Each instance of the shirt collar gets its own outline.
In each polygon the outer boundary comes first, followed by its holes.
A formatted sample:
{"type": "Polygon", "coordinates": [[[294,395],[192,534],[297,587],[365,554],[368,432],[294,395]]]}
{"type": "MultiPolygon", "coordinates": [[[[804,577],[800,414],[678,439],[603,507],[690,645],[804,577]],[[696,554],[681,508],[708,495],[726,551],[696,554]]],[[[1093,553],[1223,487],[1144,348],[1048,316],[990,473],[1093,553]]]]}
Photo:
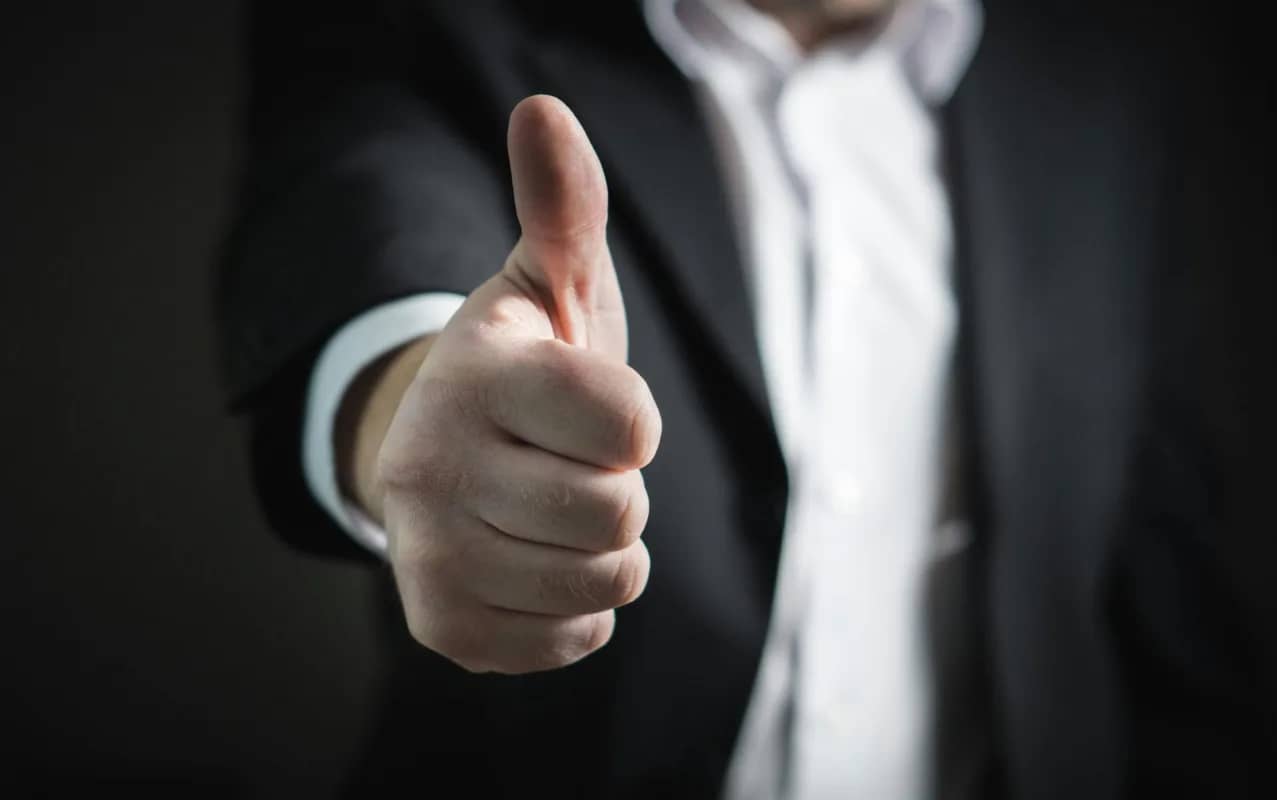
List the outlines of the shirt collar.
{"type": "MultiPolygon", "coordinates": [[[[725,59],[739,64],[787,75],[811,56],[804,54],[780,24],[742,0],[644,0],[645,15],[652,35],[675,64],[690,78],[701,77],[709,59],[725,59]]],[[[888,47],[895,53],[916,91],[928,103],[940,105],[950,97],[966,71],[978,45],[984,17],[978,0],[900,0],[888,22],[867,39],[862,35],[853,39],[835,40],[821,47],[817,54],[849,55],[867,47],[888,47]]]]}

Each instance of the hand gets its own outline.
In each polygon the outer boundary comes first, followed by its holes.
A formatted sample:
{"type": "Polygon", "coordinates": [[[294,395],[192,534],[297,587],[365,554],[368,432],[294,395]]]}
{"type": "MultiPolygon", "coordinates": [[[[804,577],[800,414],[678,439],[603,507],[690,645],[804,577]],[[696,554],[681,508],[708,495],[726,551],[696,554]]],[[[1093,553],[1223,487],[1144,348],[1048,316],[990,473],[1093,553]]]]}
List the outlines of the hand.
{"type": "Polygon", "coordinates": [[[563,667],[602,647],[612,636],[616,608],[635,600],[646,586],[650,558],[640,536],[648,517],[648,500],[639,469],[654,457],[662,423],[646,382],[626,364],[627,332],[622,298],[606,242],[607,190],[602,168],[581,126],[566,106],[551,97],[535,96],[522,101],[511,114],[508,139],[516,210],[523,234],[499,272],[476,290],[433,341],[389,423],[376,464],[377,493],[388,534],[389,555],[410,630],[419,642],[471,671],[517,673],[563,667]]]}

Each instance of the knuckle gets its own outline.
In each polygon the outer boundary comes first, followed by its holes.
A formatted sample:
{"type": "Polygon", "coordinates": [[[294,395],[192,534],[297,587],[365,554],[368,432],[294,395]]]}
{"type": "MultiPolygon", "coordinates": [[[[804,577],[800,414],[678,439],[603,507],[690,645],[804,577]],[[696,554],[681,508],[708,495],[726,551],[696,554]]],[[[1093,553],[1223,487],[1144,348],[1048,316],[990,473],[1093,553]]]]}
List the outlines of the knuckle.
{"type": "Polygon", "coordinates": [[[608,588],[609,598],[613,607],[623,606],[634,601],[642,592],[646,584],[648,569],[646,548],[639,544],[622,552],[617,559],[608,588]]]}
{"type": "Polygon", "coordinates": [[[623,464],[633,463],[640,455],[637,451],[637,436],[642,433],[645,404],[644,393],[641,386],[642,380],[632,369],[626,368],[625,378],[618,381],[619,390],[610,417],[609,424],[617,456],[623,464]]]}
{"type": "Polygon", "coordinates": [[[618,377],[615,382],[617,389],[611,404],[608,423],[618,459],[622,465],[637,467],[645,466],[654,455],[656,444],[659,439],[660,423],[650,391],[642,377],[634,370],[626,365],[623,377],[618,377]]]}
{"type": "Polygon", "coordinates": [[[600,620],[611,619],[612,612],[576,617],[547,637],[535,658],[539,668],[553,669],[568,666],[580,660],[601,647],[610,637],[610,623],[602,628],[600,620]]]}
{"type": "Polygon", "coordinates": [[[570,480],[553,480],[538,493],[532,489],[525,490],[524,498],[531,498],[543,508],[552,512],[559,512],[574,507],[580,495],[579,487],[570,480]]]}
{"type": "Polygon", "coordinates": [[[542,574],[538,579],[539,600],[552,602],[578,611],[584,609],[593,610],[610,607],[606,586],[601,585],[596,572],[591,567],[580,567],[569,570],[553,571],[542,574]]]}
{"type": "Polygon", "coordinates": [[[615,612],[609,612],[591,615],[585,641],[585,654],[592,653],[600,649],[610,641],[615,627],[615,612]]]}
{"type": "Polygon", "coordinates": [[[645,381],[634,372],[638,385],[632,395],[635,399],[628,417],[627,440],[628,455],[634,465],[639,467],[646,466],[654,457],[661,437],[662,423],[660,415],[650,391],[645,381]]]}
{"type": "Polygon", "coordinates": [[[579,637],[561,634],[557,634],[549,637],[537,650],[532,659],[533,664],[535,669],[555,669],[568,666],[587,654],[580,649],[579,637]]]}
{"type": "Polygon", "coordinates": [[[646,525],[649,511],[649,500],[639,472],[630,473],[634,478],[627,477],[622,490],[616,492],[606,499],[605,512],[610,523],[611,537],[607,544],[607,549],[613,551],[625,550],[639,539],[646,525]]]}
{"type": "Polygon", "coordinates": [[[510,328],[520,324],[526,316],[525,303],[519,298],[503,294],[494,301],[487,305],[485,315],[471,324],[458,326],[455,331],[449,331],[454,335],[460,351],[478,357],[489,356],[504,349],[510,340],[510,328]]]}

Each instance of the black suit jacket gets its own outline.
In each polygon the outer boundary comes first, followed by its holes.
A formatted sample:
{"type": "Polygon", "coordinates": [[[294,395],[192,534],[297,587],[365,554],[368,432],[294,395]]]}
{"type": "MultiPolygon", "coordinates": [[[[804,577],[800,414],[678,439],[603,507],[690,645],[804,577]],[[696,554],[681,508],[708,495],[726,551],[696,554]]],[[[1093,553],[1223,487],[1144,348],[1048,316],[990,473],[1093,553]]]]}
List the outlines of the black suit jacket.
{"type": "MultiPolygon", "coordinates": [[[[1215,22],[1163,5],[1157,16],[1103,4],[989,2],[985,38],[966,79],[942,114],[957,227],[963,481],[975,542],[935,583],[941,690],[940,796],[1098,798],[1200,790],[1214,796],[1277,796],[1277,640],[1268,480],[1260,429],[1270,415],[1262,377],[1271,354],[1273,84],[1237,15],[1215,22]]],[[[713,153],[689,88],[647,35],[635,3],[473,1],[310,7],[302,18],[266,3],[254,14],[248,159],[241,211],[226,251],[219,292],[230,402],[250,418],[256,473],[266,513],[283,536],[307,550],[361,557],[309,498],[299,470],[301,402],[315,352],[344,321],[379,302],[422,291],[467,292],[498,269],[516,236],[503,138],[509,109],[531,92],[553,92],[574,107],[601,154],[613,197],[609,238],[630,316],[631,363],[649,382],[665,421],[662,450],[646,474],[653,512],[646,536],[654,567],[645,597],[621,611],[616,637],[602,652],[567,670],[521,677],[470,676],[410,642],[386,580],[386,643],[394,658],[383,723],[357,780],[456,779],[477,797],[522,793],[597,797],[714,796],[720,789],[764,642],[786,504],[786,476],[767,405],[748,299],[713,153]]]]}

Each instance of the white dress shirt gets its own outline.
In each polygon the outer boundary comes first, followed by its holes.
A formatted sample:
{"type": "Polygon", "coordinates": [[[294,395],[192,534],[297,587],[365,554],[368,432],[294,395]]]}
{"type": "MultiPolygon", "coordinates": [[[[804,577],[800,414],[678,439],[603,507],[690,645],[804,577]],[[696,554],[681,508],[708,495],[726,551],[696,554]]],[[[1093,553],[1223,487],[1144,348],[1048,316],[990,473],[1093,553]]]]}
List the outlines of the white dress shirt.
{"type": "MultiPolygon", "coordinates": [[[[922,579],[930,556],[942,484],[944,400],[957,315],[950,284],[951,232],[934,110],[955,87],[978,41],[981,14],[974,0],[903,0],[877,31],[836,41],[805,55],[780,24],[739,0],[646,0],[647,23],[655,39],[696,89],[732,200],[773,412],[790,475],[791,491],[773,613],[755,685],[723,791],[728,798],[921,798],[929,795],[931,706],[923,636],[922,579]]],[[[385,535],[338,492],[332,444],[334,417],[345,389],[363,367],[399,344],[442,328],[463,298],[429,293],[380,306],[353,320],[334,336],[316,363],[308,397],[302,458],[307,480],[318,501],[365,547],[384,553],[385,535]]]]}

